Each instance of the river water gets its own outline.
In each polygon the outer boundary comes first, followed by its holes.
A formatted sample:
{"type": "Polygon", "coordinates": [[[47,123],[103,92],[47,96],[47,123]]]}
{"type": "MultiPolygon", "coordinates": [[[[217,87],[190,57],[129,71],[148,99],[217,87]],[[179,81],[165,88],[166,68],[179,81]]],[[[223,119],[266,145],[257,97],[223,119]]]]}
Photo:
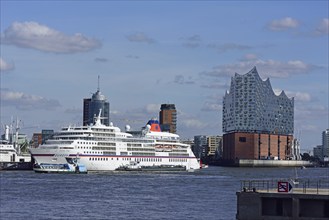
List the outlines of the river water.
{"type": "Polygon", "coordinates": [[[293,178],[329,178],[329,168],[309,168],[305,169],[287,168],[240,168],[212,166],[193,173],[183,172],[167,173],[112,172],[104,173],[92,173],[76,175],[72,174],[41,174],[30,171],[0,171],[0,219],[121,219],[135,220],[142,219],[190,219],[205,219],[209,220],[216,219],[235,219],[236,211],[236,192],[241,189],[241,180],[293,178]]]}

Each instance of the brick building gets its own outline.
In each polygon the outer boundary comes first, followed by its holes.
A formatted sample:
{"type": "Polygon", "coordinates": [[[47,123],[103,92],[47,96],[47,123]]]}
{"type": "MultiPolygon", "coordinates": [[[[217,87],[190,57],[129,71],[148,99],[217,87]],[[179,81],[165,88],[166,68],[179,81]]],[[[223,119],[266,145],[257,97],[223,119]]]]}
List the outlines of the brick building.
{"type": "Polygon", "coordinates": [[[223,156],[224,159],[278,159],[287,159],[291,153],[291,144],[293,140],[293,135],[287,135],[252,133],[247,133],[237,132],[235,133],[229,133],[224,135],[223,140],[224,143],[223,156]]]}
{"type": "Polygon", "coordinates": [[[162,131],[166,131],[172,133],[176,133],[177,131],[177,112],[174,104],[162,104],[160,109],[159,116],[161,129],[162,131]]]}

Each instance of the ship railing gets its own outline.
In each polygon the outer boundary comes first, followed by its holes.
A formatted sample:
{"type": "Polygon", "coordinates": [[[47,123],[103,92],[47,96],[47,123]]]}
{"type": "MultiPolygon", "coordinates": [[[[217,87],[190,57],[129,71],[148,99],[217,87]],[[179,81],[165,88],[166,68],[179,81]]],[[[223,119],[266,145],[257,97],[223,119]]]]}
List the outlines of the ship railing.
{"type": "Polygon", "coordinates": [[[288,188],[287,192],[299,193],[306,194],[310,193],[315,194],[325,194],[329,195],[329,178],[322,178],[318,179],[265,179],[241,180],[241,191],[246,192],[279,192],[278,187],[279,183],[288,183],[288,188]]]}

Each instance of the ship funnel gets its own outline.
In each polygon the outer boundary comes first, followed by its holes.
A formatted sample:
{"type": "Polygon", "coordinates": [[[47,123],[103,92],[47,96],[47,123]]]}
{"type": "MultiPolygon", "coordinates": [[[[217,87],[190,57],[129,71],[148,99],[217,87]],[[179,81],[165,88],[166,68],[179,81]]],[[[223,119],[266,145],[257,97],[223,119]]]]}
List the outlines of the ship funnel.
{"type": "Polygon", "coordinates": [[[7,125],[5,125],[5,140],[9,141],[9,126],[7,125]]]}

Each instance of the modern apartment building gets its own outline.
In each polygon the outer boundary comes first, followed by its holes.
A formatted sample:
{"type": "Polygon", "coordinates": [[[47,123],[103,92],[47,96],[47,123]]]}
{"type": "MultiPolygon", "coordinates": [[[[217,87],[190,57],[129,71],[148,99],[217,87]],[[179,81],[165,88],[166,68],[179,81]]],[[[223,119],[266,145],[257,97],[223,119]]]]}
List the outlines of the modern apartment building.
{"type": "Polygon", "coordinates": [[[222,150],[221,149],[222,136],[215,135],[217,136],[208,136],[207,138],[208,148],[208,152],[207,156],[215,156],[216,152],[218,154],[219,152],[219,155],[222,150]]]}
{"type": "Polygon", "coordinates": [[[223,101],[223,119],[222,123],[223,133],[223,159],[227,160],[246,159],[291,159],[291,148],[293,140],[294,118],[294,98],[288,98],[283,90],[278,96],[274,93],[269,79],[263,81],[258,74],[256,66],[250,71],[243,75],[236,73],[231,80],[230,90],[226,92],[223,101]]]}
{"type": "Polygon", "coordinates": [[[221,152],[222,141],[222,137],[217,135],[216,136],[198,135],[199,136],[194,136],[194,142],[193,149],[192,149],[194,153],[197,158],[211,158],[215,157],[216,154],[220,154],[221,152]]]}
{"type": "Polygon", "coordinates": [[[176,133],[177,131],[177,112],[174,104],[162,104],[160,110],[159,115],[161,130],[163,131],[167,131],[171,133],[176,133]]]}
{"type": "Polygon", "coordinates": [[[83,99],[83,125],[88,125],[93,123],[94,121],[94,117],[98,115],[101,108],[101,115],[102,119],[101,120],[102,124],[109,126],[110,107],[109,103],[104,95],[102,95],[98,85],[98,87],[97,91],[93,94],[91,98],[87,98],[83,99]]]}

